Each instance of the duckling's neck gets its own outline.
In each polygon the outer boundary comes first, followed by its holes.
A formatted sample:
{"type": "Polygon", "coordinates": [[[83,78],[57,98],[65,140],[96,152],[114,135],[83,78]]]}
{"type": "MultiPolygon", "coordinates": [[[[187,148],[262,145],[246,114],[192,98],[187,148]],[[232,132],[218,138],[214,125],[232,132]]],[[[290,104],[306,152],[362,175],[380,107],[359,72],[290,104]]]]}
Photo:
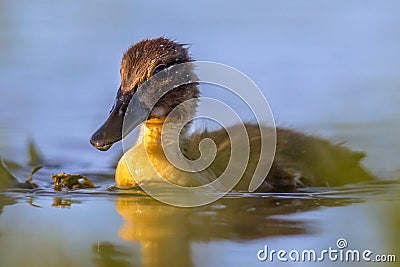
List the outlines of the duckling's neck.
{"type": "MultiPolygon", "coordinates": [[[[159,152],[163,150],[161,142],[175,142],[180,140],[174,140],[175,135],[168,134],[171,130],[175,128],[179,132],[180,136],[185,136],[188,131],[188,124],[181,129],[181,124],[169,122],[166,124],[165,120],[161,119],[151,119],[142,124],[140,136],[136,144],[143,144],[148,152],[159,152]],[[164,126],[164,132],[162,131],[164,126]]],[[[174,130],[170,132],[175,132],[174,130]]]]}
{"type": "Polygon", "coordinates": [[[141,133],[141,140],[137,141],[143,143],[145,147],[158,146],[159,146],[161,142],[161,138],[162,128],[164,124],[164,120],[158,120],[160,119],[155,120],[150,120],[142,124],[141,133]]]}

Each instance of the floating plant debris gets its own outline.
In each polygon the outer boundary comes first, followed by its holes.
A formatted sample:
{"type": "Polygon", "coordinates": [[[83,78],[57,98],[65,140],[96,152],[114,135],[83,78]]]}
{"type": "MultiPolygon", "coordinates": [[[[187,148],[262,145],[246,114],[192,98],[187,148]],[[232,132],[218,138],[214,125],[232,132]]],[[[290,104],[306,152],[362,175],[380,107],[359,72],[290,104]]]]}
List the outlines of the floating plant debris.
{"type": "Polygon", "coordinates": [[[54,190],[58,191],[62,191],[63,187],[69,190],[87,188],[93,188],[94,186],[93,182],[86,177],[86,176],[78,174],[67,174],[63,172],[59,172],[61,173],[51,175],[54,182],[54,190]]]}

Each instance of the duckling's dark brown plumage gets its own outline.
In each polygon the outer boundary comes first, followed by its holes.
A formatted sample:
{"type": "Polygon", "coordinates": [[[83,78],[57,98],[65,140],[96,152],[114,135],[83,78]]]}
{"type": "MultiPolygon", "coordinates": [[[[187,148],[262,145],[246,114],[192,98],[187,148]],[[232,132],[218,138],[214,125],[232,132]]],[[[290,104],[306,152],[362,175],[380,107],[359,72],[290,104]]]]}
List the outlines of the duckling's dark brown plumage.
{"type": "MultiPolygon", "coordinates": [[[[134,91],[147,80],[154,75],[156,70],[162,70],[171,66],[192,61],[187,49],[184,44],[179,43],[163,37],[160,38],[144,40],[132,46],[127,50],[122,59],[120,72],[121,76],[121,91],[127,95],[134,91]]],[[[180,86],[166,93],[157,103],[150,114],[150,117],[164,117],[179,104],[189,99],[199,97],[199,91],[196,84],[193,83],[180,86]]],[[[142,100],[145,104],[154,102],[151,95],[147,98],[145,95],[142,100]]]]}
{"type": "Polygon", "coordinates": [[[130,47],[125,53],[122,60],[120,72],[121,76],[121,90],[125,93],[132,90],[132,85],[138,87],[153,75],[154,70],[159,66],[163,66],[166,68],[176,64],[192,61],[187,49],[184,44],[179,43],[163,37],[158,38],[143,40],[130,47]]]}
{"type": "MultiPolygon", "coordinates": [[[[364,157],[364,153],[352,151],[341,145],[333,145],[328,141],[314,136],[308,135],[287,129],[277,128],[277,144],[275,156],[271,169],[264,182],[257,191],[260,192],[282,192],[295,191],[297,187],[317,186],[315,187],[334,186],[338,186],[351,183],[355,183],[374,179],[375,178],[360,165],[360,160],[364,157]]],[[[227,162],[223,158],[229,158],[230,154],[230,146],[218,146],[224,143],[228,138],[226,130],[222,129],[216,131],[197,133],[192,134],[188,140],[190,140],[190,147],[195,147],[202,139],[207,138],[213,139],[217,146],[218,152],[216,158],[211,167],[218,177],[226,168],[227,162]]],[[[254,138],[260,135],[259,126],[252,124],[245,125],[250,141],[250,154],[249,163],[242,180],[239,183],[236,189],[243,190],[247,190],[251,178],[255,170],[260,151],[260,139],[254,138]]],[[[186,152],[189,158],[196,158],[199,156],[198,151],[188,149],[186,152]]]]}

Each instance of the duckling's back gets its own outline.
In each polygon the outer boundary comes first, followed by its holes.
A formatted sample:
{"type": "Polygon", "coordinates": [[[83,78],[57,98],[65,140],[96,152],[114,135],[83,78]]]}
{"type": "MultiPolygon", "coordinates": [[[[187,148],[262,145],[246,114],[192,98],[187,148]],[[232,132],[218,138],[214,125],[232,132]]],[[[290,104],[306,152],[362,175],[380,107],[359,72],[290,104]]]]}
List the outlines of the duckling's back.
{"type": "MultiPolygon", "coordinates": [[[[329,141],[312,136],[299,133],[292,130],[277,128],[277,144],[275,157],[269,173],[264,181],[257,191],[262,192],[266,192],[277,191],[281,192],[293,191],[300,186],[336,186],[370,180],[374,178],[360,164],[360,160],[364,157],[364,153],[354,152],[341,145],[333,145],[329,141]]],[[[214,131],[204,131],[200,133],[194,133],[182,145],[184,152],[188,158],[195,159],[200,156],[199,152],[197,148],[200,141],[205,138],[209,138],[213,140],[217,146],[217,154],[213,162],[210,167],[217,177],[221,175],[227,166],[231,155],[231,142],[225,129],[221,129],[214,131]]],[[[257,125],[251,124],[245,125],[248,135],[248,139],[250,143],[250,153],[247,167],[242,178],[235,188],[237,190],[243,190],[247,191],[260,157],[261,146],[260,129],[257,125]]],[[[235,125],[228,132],[235,132],[235,125]]],[[[231,136],[231,138],[245,138],[240,136],[231,136]]]]}

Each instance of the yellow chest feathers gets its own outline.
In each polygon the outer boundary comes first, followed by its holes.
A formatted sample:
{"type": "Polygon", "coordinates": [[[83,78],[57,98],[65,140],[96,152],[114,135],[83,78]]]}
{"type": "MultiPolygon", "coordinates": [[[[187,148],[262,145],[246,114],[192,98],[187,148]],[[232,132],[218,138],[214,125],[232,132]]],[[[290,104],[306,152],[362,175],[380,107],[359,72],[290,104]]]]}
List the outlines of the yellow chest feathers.
{"type": "Polygon", "coordinates": [[[171,164],[164,153],[161,143],[161,139],[162,123],[145,123],[142,127],[140,136],[136,144],[120,158],[116,171],[116,186],[120,188],[129,188],[144,183],[156,183],[165,179],[172,183],[183,186],[199,186],[207,183],[213,180],[214,176],[212,172],[206,170],[201,172],[188,172],[177,168],[171,164]]]}

